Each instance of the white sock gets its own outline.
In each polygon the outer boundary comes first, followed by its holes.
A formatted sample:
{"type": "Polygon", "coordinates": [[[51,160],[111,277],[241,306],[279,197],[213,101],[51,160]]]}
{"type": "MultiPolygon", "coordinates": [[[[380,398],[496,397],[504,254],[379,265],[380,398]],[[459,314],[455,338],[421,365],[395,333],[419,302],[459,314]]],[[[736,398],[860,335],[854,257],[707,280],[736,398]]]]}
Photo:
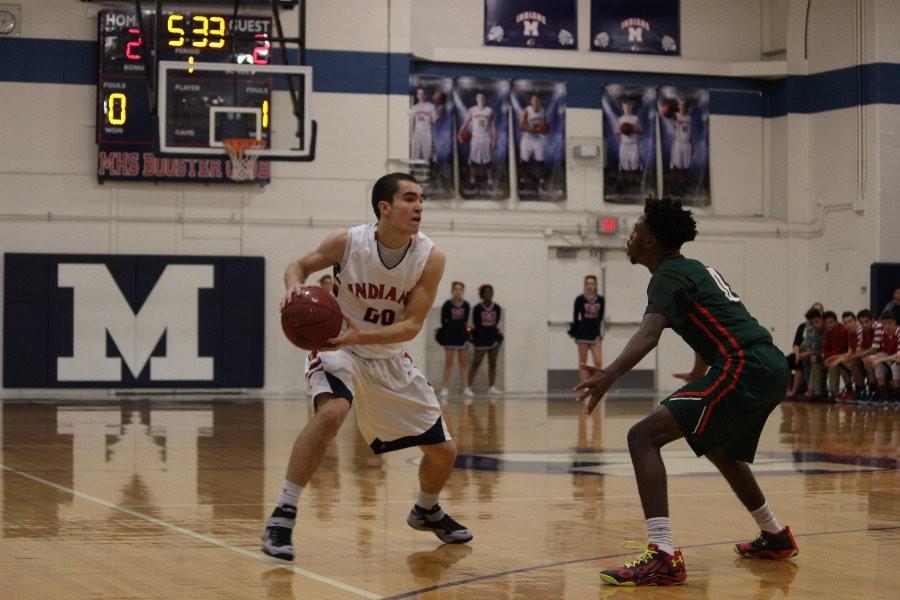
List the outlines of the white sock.
{"type": "Polygon", "coordinates": [[[287,505],[295,507],[298,505],[300,496],[304,488],[301,486],[287,480],[283,480],[281,493],[277,501],[277,505],[287,505]]]}
{"type": "Polygon", "coordinates": [[[665,517],[651,518],[646,520],[646,526],[649,543],[654,544],[662,551],[670,555],[674,554],[674,547],[670,522],[669,518],[665,517]]]}
{"type": "Polygon", "coordinates": [[[435,506],[438,502],[439,493],[433,494],[428,493],[420,490],[416,501],[416,505],[429,510],[435,506]]]}
{"type": "Polygon", "coordinates": [[[766,501],[762,506],[755,510],[750,511],[757,524],[761,531],[772,534],[776,534],[781,532],[782,528],[778,522],[773,512],[766,501]]]}

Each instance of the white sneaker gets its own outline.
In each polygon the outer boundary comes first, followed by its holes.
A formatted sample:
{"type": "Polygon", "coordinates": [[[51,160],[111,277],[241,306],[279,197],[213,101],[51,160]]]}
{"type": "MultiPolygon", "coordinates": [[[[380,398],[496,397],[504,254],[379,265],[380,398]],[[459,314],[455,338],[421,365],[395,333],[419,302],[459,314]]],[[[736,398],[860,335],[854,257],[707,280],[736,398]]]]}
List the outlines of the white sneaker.
{"type": "Polygon", "coordinates": [[[447,398],[449,394],[449,389],[445,387],[440,390],[440,394],[439,394],[441,398],[447,398]]]}
{"type": "Polygon", "coordinates": [[[488,390],[488,394],[495,395],[499,395],[503,394],[503,391],[495,386],[491,386],[488,390]]]}
{"type": "Polygon", "coordinates": [[[467,387],[463,389],[463,396],[468,397],[473,397],[474,393],[471,388],[467,387]]]}

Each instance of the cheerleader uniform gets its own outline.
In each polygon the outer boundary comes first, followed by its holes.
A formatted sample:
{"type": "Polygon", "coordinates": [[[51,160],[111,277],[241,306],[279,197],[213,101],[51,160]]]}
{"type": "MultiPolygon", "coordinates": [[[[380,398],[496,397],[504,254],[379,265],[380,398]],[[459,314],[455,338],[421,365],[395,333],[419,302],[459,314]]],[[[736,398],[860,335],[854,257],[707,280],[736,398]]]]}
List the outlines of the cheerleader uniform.
{"type": "Polygon", "coordinates": [[[496,302],[486,306],[482,303],[478,303],[473,310],[474,340],[474,348],[477,350],[489,350],[498,347],[501,342],[501,338],[498,327],[501,316],[501,308],[496,302]]]}
{"type": "Polygon", "coordinates": [[[600,326],[604,316],[605,306],[604,296],[599,295],[590,299],[582,294],[575,298],[573,323],[574,327],[574,336],[576,343],[592,344],[601,339],[600,326]]]}
{"type": "Polygon", "coordinates": [[[454,304],[449,298],[443,305],[441,311],[441,326],[440,345],[447,349],[464,349],[469,342],[466,329],[470,313],[470,306],[468,302],[464,301],[459,305],[454,304]]]}

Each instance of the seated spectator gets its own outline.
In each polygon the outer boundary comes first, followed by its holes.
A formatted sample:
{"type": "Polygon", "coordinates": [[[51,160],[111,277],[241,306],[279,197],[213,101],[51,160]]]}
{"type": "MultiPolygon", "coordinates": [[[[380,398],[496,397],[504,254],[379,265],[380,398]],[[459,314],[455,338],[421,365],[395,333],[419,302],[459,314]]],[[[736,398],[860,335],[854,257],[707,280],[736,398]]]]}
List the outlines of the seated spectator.
{"type": "MultiPolygon", "coordinates": [[[[804,375],[802,366],[799,360],[800,348],[803,341],[808,334],[811,326],[808,320],[804,320],[796,329],[793,341],[791,353],[786,354],[786,359],[791,372],[791,384],[788,392],[785,398],[790,399],[796,398],[798,394],[802,391],[805,383],[804,375]]],[[[815,302],[810,309],[816,309],[823,312],[824,308],[821,303],[815,302]]]]}
{"type": "Polygon", "coordinates": [[[877,395],[870,399],[886,402],[891,399],[887,386],[887,375],[890,370],[892,378],[890,387],[896,392],[900,387],[900,367],[897,362],[900,358],[898,351],[900,344],[900,332],[897,327],[893,312],[888,309],[881,314],[880,319],[875,325],[874,337],[872,347],[876,351],[864,359],[870,382],[877,381],[877,395]]]}
{"type": "Polygon", "coordinates": [[[848,332],[842,323],[838,321],[836,313],[830,310],[823,313],[825,327],[823,336],[822,353],[823,367],[827,373],[827,385],[828,399],[832,401],[838,397],[842,370],[842,361],[848,350],[848,332]]]}
{"type": "Polygon", "coordinates": [[[857,401],[864,401],[875,392],[874,380],[868,381],[868,386],[866,385],[867,375],[867,370],[865,366],[865,360],[876,351],[873,347],[875,332],[874,324],[871,311],[864,309],[856,313],[859,325],[857,336],[857,350],[849,360],[854,379],[857,383],[855,396],[857,401]]]}
{"type": "Polygon", "coordinates": [[[864,372],[860,365],[854,370],[854,365],[859,363],[859,359],[855,358],[859,345],[862,327],[857,320],[856,315],[851,311],[845,311],[842,315],[842,321],[848,335],[848,345],[847,352],[841,357],[842,376],[846,382],[843,394],[837,399],[841,401],[852,401],[855,397],[856,391],[864,386],[864,372]]]}
{"type": "Polygon", "coordinates": [[[823,340],[824,324],[822,311],[812,307],[805,316],[810,325],[807,335],[801,343],[798,361],[802,366],[807,388],[804,399],[812,401],[821,399],[823,395],[825,373],[822,361],[821,349],[823,340]]]}

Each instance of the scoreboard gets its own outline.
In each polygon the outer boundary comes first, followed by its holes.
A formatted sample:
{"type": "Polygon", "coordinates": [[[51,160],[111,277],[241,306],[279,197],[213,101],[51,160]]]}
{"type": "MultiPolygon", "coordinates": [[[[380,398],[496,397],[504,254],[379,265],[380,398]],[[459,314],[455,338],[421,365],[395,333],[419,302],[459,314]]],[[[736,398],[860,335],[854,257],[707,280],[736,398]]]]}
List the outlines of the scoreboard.
{"type": "MultiPolygon", "coordinates": [[[[210,138],[209,110],[216,105],[253,105],[260,119],[250,118],[239,130],[251,132],[268,144],[268,126],[272,81],[262,75],[251,81],[242,81],[239,90],[232,80],[206,72],[194,72],[189,65],[199,62],[265,65],[269,63],[272,31],[272,17],[164,11],[158,20],[153,10],[142,11],[140,24],[134,11],[104,10],[99,12],[99,66],[97,100],[98,180],[229,182],[230,162],[223,150],[222,155],[162,157],[154,153],[156,130],[152,115],[148,70],[158,60],[180,61],[186,64],[189,77],[176,83],[166,114],[159,115],[176,144],[188,147],[208,146],[210,138]],[[159,42],[154,56],[150,39],[159,42]]],[[[270,161],[258,160],[255,183],[269,182],[270,161]]]]}

